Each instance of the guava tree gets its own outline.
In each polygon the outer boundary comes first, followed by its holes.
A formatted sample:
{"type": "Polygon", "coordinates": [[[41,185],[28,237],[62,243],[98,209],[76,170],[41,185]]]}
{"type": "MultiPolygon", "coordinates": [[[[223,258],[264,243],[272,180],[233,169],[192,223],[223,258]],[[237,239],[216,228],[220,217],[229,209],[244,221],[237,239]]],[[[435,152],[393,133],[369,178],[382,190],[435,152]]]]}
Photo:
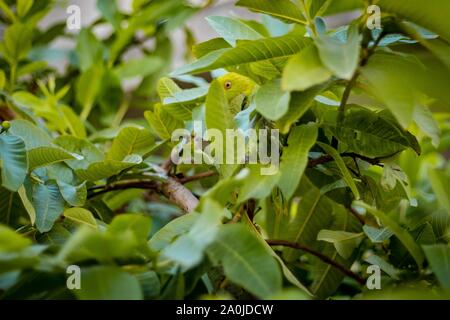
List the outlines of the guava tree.
{"type": "Polygon", "coordinates": [[[0,1],[0,21],[3,31],[0,47],[0,168],[0,293],[2,298],[175,299],[208,297],[280,299],[338,298],[445,298],[450,294],[449,237],[450,220],[449,111],[450,60],[450,1],[434,0],[433,5],[417,0],[238,0],[235,5],[258,14],[254,21],[213,15],[206,19],[218,36],[198,44],[185,22],[202,8],[180,0],[133,1],[133,13],[121,12],[114,1],[96,1],[101,18],[78,32],[67,32],[65,21],[43,30],[37,25],[56,4],[51,1],[0,1]],[[210,129],[226,134],[227,130],[277,131],[276,153],[269,156],[281,159],[274,173],[261,174],[271,164],[247,161],[225,164],[206,154],[213,141],[199,132],[210,129]],[[172,71],[170,34],[180,27],[185,31],[187,64],[172,71]],[[209,161],[174,163],[173,152],[177,147],[209,161]],[[64,51],[51,45],[60,36],[74,40],[75,48],[64,51]],[[350,12],[353,19],[335,28],[336,14],[350,12]],[[175,131],[182,129],[189,134],[185,139],[172,139],[175,131]],[[101,38],[95,29],[107,25],[112,31],[101,38]],[[54,69],[55,61],[67,61],[63,72],[54,69]]]}

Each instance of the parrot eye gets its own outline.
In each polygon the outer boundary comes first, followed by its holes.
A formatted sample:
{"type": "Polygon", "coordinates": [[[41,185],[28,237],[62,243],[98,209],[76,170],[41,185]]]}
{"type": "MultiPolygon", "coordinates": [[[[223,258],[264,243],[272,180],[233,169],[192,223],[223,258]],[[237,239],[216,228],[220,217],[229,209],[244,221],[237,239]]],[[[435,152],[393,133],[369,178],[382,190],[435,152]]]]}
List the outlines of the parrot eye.
{"type": "Polygon", "coordinates": [[[231,89],[232,85],[233,84],[229,81],[227,81],[227,83],[226,81],[224,85],[226,90],[231,89]]]}

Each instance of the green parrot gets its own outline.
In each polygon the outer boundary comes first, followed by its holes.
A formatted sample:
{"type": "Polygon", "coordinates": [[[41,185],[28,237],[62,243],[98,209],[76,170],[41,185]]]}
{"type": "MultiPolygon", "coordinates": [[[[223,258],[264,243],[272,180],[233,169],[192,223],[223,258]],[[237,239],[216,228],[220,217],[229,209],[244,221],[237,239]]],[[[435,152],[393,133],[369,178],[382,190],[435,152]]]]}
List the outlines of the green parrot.
{"type": "Polygon", "coordinates": [[[230,72],[218,78],[217,79],[224,89],[227,98],[234,116],[248,106],[249,101],[248,100],[250,96],[254,93],[258,86],[254,81],[247,77],[233,72],[230,72]]]}

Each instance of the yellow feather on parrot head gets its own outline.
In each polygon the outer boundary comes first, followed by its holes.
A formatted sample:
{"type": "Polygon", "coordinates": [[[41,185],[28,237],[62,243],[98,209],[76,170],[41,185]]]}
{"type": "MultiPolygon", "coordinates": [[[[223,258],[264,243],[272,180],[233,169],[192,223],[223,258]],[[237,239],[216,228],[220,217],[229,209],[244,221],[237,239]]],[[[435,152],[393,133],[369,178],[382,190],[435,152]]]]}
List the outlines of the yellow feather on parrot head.
{"type": "Polygon", "coordinates": [[[247,97],[253,94],[256,84],[254,81],[249,78],[239,74],[232,72],[230,72],[218,78],[217,79],[224,89],[228,100],[229,101],[233,100],[236,97],[243,94],[247,97]]]}

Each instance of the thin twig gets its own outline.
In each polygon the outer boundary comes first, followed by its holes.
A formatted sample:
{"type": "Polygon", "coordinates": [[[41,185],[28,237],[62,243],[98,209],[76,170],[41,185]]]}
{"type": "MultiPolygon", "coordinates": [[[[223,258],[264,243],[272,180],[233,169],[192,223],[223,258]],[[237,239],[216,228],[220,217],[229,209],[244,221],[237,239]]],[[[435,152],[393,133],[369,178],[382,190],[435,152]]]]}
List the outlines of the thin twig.
{"type": "Polygon", "coordinates": [[[157,188],[157,184],[153,181],[149,181],[137,179],[129,180],[120,181],[109,184],[98,186],[93,186],[88,189],[88,199],[110,192],[119,190],[134,189],[150,189],[154,190],[157,188]]]}
{"type": "MultiPolygon", "coordinates": [[[[357,153],[343,153],[342,152],[341,157],[347,157],[358,158],[369,163],[373,165],[382,166],[381,161],[380,159],[376,158],[371,158],[356,154],[357,153]]],[[[308,163],[308,167],[312,168],[313,167],[333,161],[334,161],[334,158],[329,155],[324,155],[320,157],[313,159],[309,159],[308,163]]]]}
{"type": "Polygon", "coordinates": [[[321,253],[302,244],[288,241],[284,240],[277,240],[271,239],[265,241],[271,246],[283,246],[307,252],[315,256],[324,262],[334,267],[344,274],[352,278],[362,285],[363,285],[367,282],[364,278],[353,272],[349,269],[336,261],[321,253]]]}
{"type": "Polygon", "coordinates": [[[214,171],[206,171],[208,172],[204,172],[191,176],[183,177],[178,179],[179,182],[183,184],[199,180],[213,176],[214,176],[218,173],[214,171]]]}

